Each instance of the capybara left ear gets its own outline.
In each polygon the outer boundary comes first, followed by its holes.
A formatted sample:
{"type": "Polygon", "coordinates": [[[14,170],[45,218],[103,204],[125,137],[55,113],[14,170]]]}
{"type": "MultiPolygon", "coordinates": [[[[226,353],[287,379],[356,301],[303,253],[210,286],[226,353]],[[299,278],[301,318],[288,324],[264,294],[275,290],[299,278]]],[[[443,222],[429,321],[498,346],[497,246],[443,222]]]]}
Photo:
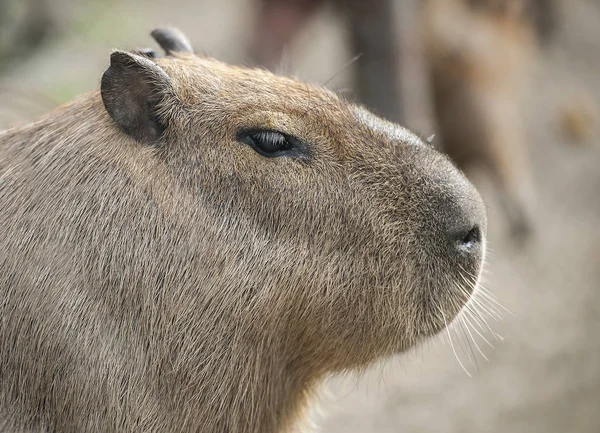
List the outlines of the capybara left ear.
{"type": "Polygon", "coordinates": [[[150,144],[154,143],[162,134],[166,125],[159,115],[158,106],[167,93],[171,86],[171,80],[164,70],[147,57],[132,53],[117,51],[112,53],[110,66],[103,75],[101,83],[101,96],[106,110],[121,130],[139,142],[150,144]]]}

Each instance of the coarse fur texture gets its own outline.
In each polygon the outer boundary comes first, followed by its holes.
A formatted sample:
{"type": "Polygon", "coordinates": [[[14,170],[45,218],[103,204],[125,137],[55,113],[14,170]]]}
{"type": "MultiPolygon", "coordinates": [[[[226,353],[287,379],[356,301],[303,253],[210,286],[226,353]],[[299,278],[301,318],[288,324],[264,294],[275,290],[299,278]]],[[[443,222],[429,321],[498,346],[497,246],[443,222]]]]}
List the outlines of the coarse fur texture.
{"type": "Polygon", "coordinates": [[[115,52],[102,81],[102,92],[92,92],[30,124],[0,134],[0,433],[98,432],[189,432],[282,433],[300,429],[313,390],[327,373],[361,368],[381,357],[402,352],[439,331],[458,314],[475,288],[484,259],[486,224],[485,208],[476,190],[448,159],[405,129],[382,120],[326,90],[264,71],[229,66],[211,59],[175,52],[157,59],[135,53],[115,52]],[[306,143],[306,151],[299,157],[266,158],[238,139],[239,131],[249,128],[282,131],[306,143]]]}

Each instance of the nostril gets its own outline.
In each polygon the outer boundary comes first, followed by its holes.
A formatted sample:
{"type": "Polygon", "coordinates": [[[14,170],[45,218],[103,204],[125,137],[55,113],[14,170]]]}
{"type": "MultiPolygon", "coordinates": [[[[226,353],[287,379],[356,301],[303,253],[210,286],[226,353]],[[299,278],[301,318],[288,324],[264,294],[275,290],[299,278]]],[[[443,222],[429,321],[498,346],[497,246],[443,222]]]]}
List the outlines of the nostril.
{"type": "Polygon", "coordinates": [[[459,241],[459,247],[463,249],[471,249],[477,244],[481,242],[481,231],[478,225],[474,225],[459,241]]]}
{"type": "Polygon", "coordinates": [[[463,243],[465,244],[469,244],[476,243],[481,241],[481,235],[480,230],[478,225],[475,225],[467,234],[463,239],[463,243]]]}

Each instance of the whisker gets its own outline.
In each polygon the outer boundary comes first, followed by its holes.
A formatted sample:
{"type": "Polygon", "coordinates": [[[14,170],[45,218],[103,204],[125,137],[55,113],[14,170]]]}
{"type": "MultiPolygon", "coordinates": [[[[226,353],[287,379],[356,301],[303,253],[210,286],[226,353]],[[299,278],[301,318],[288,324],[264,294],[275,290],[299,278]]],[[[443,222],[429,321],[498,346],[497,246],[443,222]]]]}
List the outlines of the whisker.
{"type": "MultiPolygon", "coordinates": [[[[474,303],[467,303],[465,306],[467,310],[471,313],[471,316],[479,325],[482,329],[482,331],[489,331],[495,339],[502,341],[505,339],[497,333],[491,328],[478,308],[478,304],[474,303]],[[483,329],[484,325],[487,329],[483,329]]],[[[476,296],[474,296],[470,299],[472,299],[476,296]]]]}
{"type": "MultiPolygon", "coordinates": [[[[495,348],[479,331],[476,326],[474,326],[467,316],[467,314],[465,314],[464,317],[465,319],[469,324],[475,333],[486,343],[493,349],[495,349],[495,348]]],[[[470,311],[466,310],[465,313],[472,314],[470,312],[470,311]]],[[[484,357],[485,359],[485,354],[484,357]]]]}
{"type": "Polygon", "coordinates": [[[480,312],[476,309],[469,308],[468,310],[470,313],[472,318],[479,326],[482,332],[487,332],[491,333],[495,340],[504,341],[503,337],[492,329],[480,312]]]}
{"type": "Polygon", "coordinates": [[[450,344],[455,357],[463,370],[467,375],[467,376],[471,378],[472,377],[471,375],[465,367],[462,362],[458,356],[454,346],[448,326],[448,322],[447,321],[444,313],[443,310],[439,309],[442,315],[445,325],[445,329],[446,329],[450,344]]]}
{"type": "MultiPolygon", "coordinates": [[[[467,306],[470,303],[478,307],[482,311],[486,314],[493,318],[497,321],[501,319],[501,313],[493,306],[488,305],[483,303],[482,300],[478,299],[476,293],[470,296],[467,306]]],[[[457,286],[464,295],[468,297],[469,293],[463,288],[459,286],[457,286]]]]}
{"type": "Polygon", "coordinates": [[[496,307],[498,309],[500,309],[514,317],[514,313],[510,310],[504,306],[498,301],[492,297],[491,296],[490,294],[485,292],[486,291],[481,291],[480,296],[481,294],[481,296],[480,300],[488,303],[488,305],[492,305],[496,307]]]}
{"type": "Polygon", "coordinates": [[[359,60],[363,55],[363,53],[358,53],[345,64],[333,75],[324,82],[321,85],[325,87],[333,80],[353,64],[359,60]]]}
{"type": "Polygon", "coordinates": [[[472,346],[471,342],[475,342],[474,341],[471,334],[466,332],[464,320],[460,316],[459,321],[460,325],[463,332],[464,337],[467,342],[470,351],[473,358],[478,372],[480,371],[479,368],[478,361],[472,346]],[[471,335],[471,338],[469,338],[469,335],[471,335]]]}
{"type": "Polygon", "coordinates": [[[471,332],[469,325],[470,322],[467,319],[465,315],[462,315],[461,319],[463,322],[464,327],[468,333],[477,350],[486,361],[490,361],[489,360],[483,352],[477,343],[476,339],[471,332]]]}
{"type": "Polygon", "coordinates": [[[498,308],[497,308],[492,304],[487,303],[486,300],[478,296],[474,296],[473,302],[477,303],[483,310],[485,312],[489,314],[497,319],[501,319],[502,315],[498,308]]]}
{"type": "Polygon", "coordinates": [[[462,353],[466,355],[468,361],[472,366],[473,362],[473,361],[462,340],[460,337],[460,333],[457,330],[459,323],[458,319],[452,322],[450,324],[451,331],[454,333],[455,339],[455,340],[458,344],[458,346],[462,352],[462,353]]]}
{"type": "Polygon", "coordinates": [[[480,285],[481,293],[481,295],[487,299],[488,301],[493,303],[497,306],[513,316],[514,316],[514,313],[510,310],[501,304],[487,288],[482,285],[480,285]]]}
{"type": "MultiPolygon", "coordinates": [[[[478,293],[474,293],[469,299],[472,303],[476,303],[482,310],[484,312],[488,314],[492,317],[498,322],[501,318],[501,311],[492,304],[486,303],[481,299],[478,299],[477,294],[478,293]]],[[[462,275],[461,276],[467,284],[470,284],[469,280],[462,275]]],[[[464,292],[464,288],[459,286],[460,289],[464,292]]]]}

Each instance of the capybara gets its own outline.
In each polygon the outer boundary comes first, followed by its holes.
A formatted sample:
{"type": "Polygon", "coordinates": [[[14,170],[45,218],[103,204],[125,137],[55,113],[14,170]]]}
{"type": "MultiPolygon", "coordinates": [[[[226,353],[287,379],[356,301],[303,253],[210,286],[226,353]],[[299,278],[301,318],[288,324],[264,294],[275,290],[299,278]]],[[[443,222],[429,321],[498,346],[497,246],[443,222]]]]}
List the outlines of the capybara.
{"type": "Polygon", "coordinates": [[[0,132],[0,432],[194,432],[277,433],[299,431],[316,386],[330,373],[362,368],[382,357],[403,352],[445,328],[479,294],[478,281],[485,255],[487,219],[481,196],[451,162],[414,134],[336,96],[333,92],[261,70],[237,67],[194,55],[186,38],[174,29],[155,29],[153,36],[167,52],[162,58],[149,51],[113,51],[100,88],[28,125],[0,132]]]}

